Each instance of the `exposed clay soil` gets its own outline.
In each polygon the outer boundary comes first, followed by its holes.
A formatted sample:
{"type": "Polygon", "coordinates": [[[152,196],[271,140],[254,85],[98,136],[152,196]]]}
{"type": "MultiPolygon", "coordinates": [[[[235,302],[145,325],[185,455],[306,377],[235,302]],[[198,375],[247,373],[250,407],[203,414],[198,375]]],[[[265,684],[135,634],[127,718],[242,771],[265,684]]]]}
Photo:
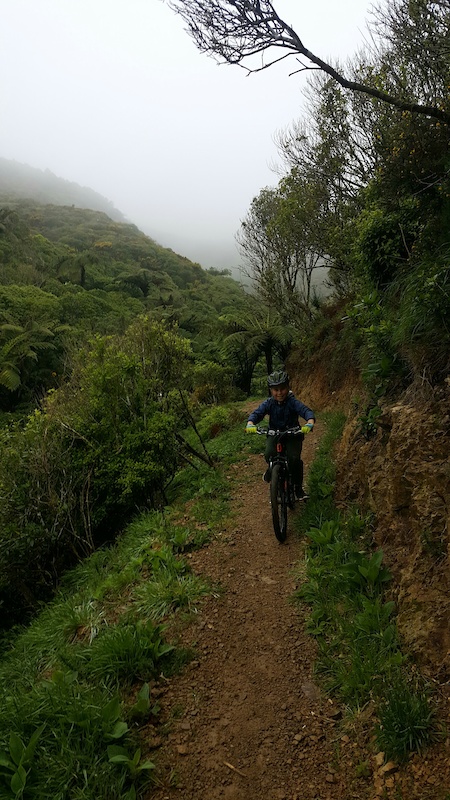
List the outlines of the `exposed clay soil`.
{"type": "MultiPolygon", "coordinates": [[[[368,707],[350,727],[343,724],[342,710],[322,694],[314,679],[315,642],[304,632],[304,609],[292,603],[292,595],[301,578],[299,565],[304,561],[304,548],[291,527],[286,544],[279,545],[272,532],[268,488],[261,481],[264,463],[261,456],[251,456],[231,470],[230,478],[233,494],[233,516],[231,524],[206,547],[190,555],[191,568],[222,589],[220,595],[206,600],[196,618],[179,632],[183,644],[194,647],[197,659],[159,690],[163,726],[160,731],[149,728],[148,745],[157,764],[160,784],[148,796],[153,800],[345,800],[380,797],[445,799],[444,773],[448,772],[449,752],[442,744],[439,754],[427,761],[417,758],[399,772],[394,765],[383,766],[383,758],[375,752],[366,732],[371,711],[368,707]]],[[[305,439],[303,456],[307,472],[321,430],[318,423],[314,434],[305,439]]],[[[293,515],[302,513],[301,503],[293,515]]]]}

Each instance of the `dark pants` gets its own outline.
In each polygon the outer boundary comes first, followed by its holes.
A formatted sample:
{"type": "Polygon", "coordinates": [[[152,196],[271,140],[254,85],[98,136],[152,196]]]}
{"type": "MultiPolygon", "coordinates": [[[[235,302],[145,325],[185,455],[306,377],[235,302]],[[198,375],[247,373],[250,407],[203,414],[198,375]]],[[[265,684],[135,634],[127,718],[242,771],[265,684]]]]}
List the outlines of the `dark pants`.
{"type": "MultiPolygon", "coordinates": [[[[301,458],[302,445],[304,436],[288,436],[284,437],[283,444],[287,458],[292,482],[295,487],[303,488],[303,462],[301,458]]],[[[268,436],[266,441],[265,458],[267,463],[276,456],[276,436],[268,436]]]]}

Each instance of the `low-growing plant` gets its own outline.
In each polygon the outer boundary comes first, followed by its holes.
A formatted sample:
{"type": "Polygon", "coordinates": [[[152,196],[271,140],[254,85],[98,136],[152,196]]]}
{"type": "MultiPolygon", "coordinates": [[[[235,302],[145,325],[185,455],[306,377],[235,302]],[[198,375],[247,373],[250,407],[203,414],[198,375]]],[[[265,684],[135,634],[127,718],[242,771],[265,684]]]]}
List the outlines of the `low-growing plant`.
{"type": "Polygon", "coordinates": [[[199,432],[206,440],[213,439],[219,434],[232,428],[242,419],[242,413],[234,406],[213,406],[202,413],[201,417],[197,425],[199,432]]]}
{"type": "Polygon", "coordinates": [[[175,576],[168,574],[159,574],[157,578],[142,585],[135,592],[134,599],[136,606],[136,614],[157,622],[161,621],[176,610],[196,611],[200,600],[206,595],[211,593],[211,588],[198,576],[191,574],[180,574],[175,576]]]}
{"type": "Polygon", "coordinates": [[[130,707],[128,713],[129,717],[134,720],[144,718],[148,718],[149,715],[155,716],[159,715],[160,707],[157,701],[153,703],[152,702],[149,683],[144,683],[138,693],[136,700],[130,707]]]}
{"type": "Polygon", "coordinates": [[[130,775],[134,780],[141,772],[155,769],[155,763],[148,761],[141,761],[141,749],[139,748],[131,755],[127,749],[116,745],[109,745],[107,750],[110,763],[124,765],[129,771],[130,775]]]}
{"type": "Polygon", "coordinates": [[[131,684],[134,680],[154,678],[161,673],[169,662],[168,658],[175,646],[163,642],[162,627],[153,625],[149,622],[138,622],[134,624],[120,624],[106,628],[89,646],[81,646],[74,652],[73,665],[84,675],[96,680],[114,684],[131,684]]]}
{"type": "Polygon", "coordinates": [[[379,405],[372,405],[367,408],[365,412],[358,417],[358,429],[362,436],[368,440],[375,436],[378,430],[377,421],[383,411],[379,405]]]}
{"type": "Polygon", "coordinates": [[[339,525],[337,521],[329,520],[324,522],[320,528],[310,528],[306,533],[311,542],[319,548],[324,547],[336,541],[336,536],[339,532],[339,525]]]}
{"type": "Polygon", "coordinates": [[[388,582],[391,578],[389,571],[382,567],[383,554],[383,550],[377,550],[368,559],[363,552],[354,551],[348,562],[341,567],[342,574],[352,587],[361,591],[365,591],[371,595],[379,589],[381,585],[388,582]]]}
{"type": "MultiPolygon", "coordinates": [[[[181,553],[211,536],[228,511],[229,486],[220,470],[210,471],[202,464],[197,472],[190,467],[180,479],[179,489],[184,479],[187,497],[192,498],[192,476],[195,472],[197,501],[189,506],[189,524],[185,525],[185,509],[179,506],[163,511],[146,512],[135,519],[114,544],[100,549],[64,577],[59,594],[25,630],[9,634],[8,646],[14,645],[0,662],[0,683],[8,688],[0,712],[0,749],[8,751],[10,730],[26,744],[38,728],[44,727],[27,780],[27,790],[38,800],[67,800],[120,800],[135,798],[153,771],[139,753],[138,724],[159,715],[158,701],[152,697],[150,686],[161,674],[170,675],[188,661],[194,654],[166,642],[162,626],[152,623],[178,610],[195,611],[203,597],[213,590],[191,572],[181,553]],[[131,698],[130,687],[139,681],[139,693],[131,698]],[[117,622],[117,609],[120,604],[121,616],[117,622]]],[[[215,438],[215,443],[235,437],[235,431],[228,431],[215,438]]],[[[241,428],[238,435],[246,442],[241,428]]]]}
{"type": "Polygon", "coordinates": [[[385,754],[386,758],[402,761],[413,751],[421,750],[433,740],[436,731],[433,729],[434,715],[429,695],[424,685],[399,677],[389,688],[385,693],[383,701],[379,710],[379,724],[376,731],[377,745],[385,754]]]}
{"type": "Polygon", "coordinates": [[[9,745],[7,751],[0,751],[0,779],[3,783],[2,797],[7,798],[22,798],[28,785],[33,762],[34,753],[40,737],[45,726],[42,725],[35,730],[26,745],[16,733],[12,732],[9,737],[9,745]]]}
{"type": "Polygon", "coordinates": [[[48,678],[35,682],[27,692],[16,692],[13,680],[0,708],[0,747],[4,750],[8,747],[9,731],[17,731],[23,743],[30,742],[32,736],[37,730],[41,731],[27,780],[27,790],[23,796],[44,800],[50,797],[63,800],[69,796],[87,800],[121,800],[129,778],[125,770],[120,775],[108,761],[107,746],[118,739],[127,743],[130,736],[127,723],[122,718],[118,700],[107,690],[99,685],[95,687],[84,682],[76,672],[58,669],[54,671],[48,678]]]}

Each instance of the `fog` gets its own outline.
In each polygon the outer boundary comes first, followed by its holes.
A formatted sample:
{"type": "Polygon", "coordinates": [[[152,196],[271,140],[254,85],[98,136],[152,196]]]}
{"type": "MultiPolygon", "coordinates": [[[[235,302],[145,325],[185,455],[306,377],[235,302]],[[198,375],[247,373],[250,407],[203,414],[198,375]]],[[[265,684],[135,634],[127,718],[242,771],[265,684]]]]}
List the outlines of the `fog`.
{"type": "MultiPolygon", "coordinates": [[[[302,115],[305,72],[289,78],[297,63],[290,59],[250,77],[237,66],[221,65],[199,52],[183,29],[183,21],[159,0],[16,0],[3,4],[0,34],[1,105],[0,156],[54,172],[59,176],[89,187],[107,197],[129,219],[158,242],[206,266],[238,268],[239,258],[234,237],[253,197],[264,187],[278,183],[272,167],[278,161],[273,135],[302,115]]],[[[303,2],[299,0],[275,0],[276,9],[301,35],[306,46],[322,58],[351,56],[363,41],[368,3],[362,0],[303,2]]]]}

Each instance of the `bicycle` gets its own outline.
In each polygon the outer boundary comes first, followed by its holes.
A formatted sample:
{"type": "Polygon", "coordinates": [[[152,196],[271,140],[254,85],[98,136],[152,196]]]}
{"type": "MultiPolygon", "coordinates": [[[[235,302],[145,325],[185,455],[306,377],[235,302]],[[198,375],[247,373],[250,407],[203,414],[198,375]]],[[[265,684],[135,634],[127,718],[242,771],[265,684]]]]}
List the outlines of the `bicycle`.
{"type": "Polygon", "coordinates": [[[299,425],[283,431],[269,429],[257,426],[256,431],[259,435],[276,436],[276,455],[268,464],[271,474],[270,487],[270,496],[273,526],[276,538],[281,543],[285,542],[287,534],[287,516],[288,508],[292,510],[295,505],[294,489],[291,479],[287,457],[283,442],[285,437],[291,435],[296,436],[305,434],[299,425]]]}

